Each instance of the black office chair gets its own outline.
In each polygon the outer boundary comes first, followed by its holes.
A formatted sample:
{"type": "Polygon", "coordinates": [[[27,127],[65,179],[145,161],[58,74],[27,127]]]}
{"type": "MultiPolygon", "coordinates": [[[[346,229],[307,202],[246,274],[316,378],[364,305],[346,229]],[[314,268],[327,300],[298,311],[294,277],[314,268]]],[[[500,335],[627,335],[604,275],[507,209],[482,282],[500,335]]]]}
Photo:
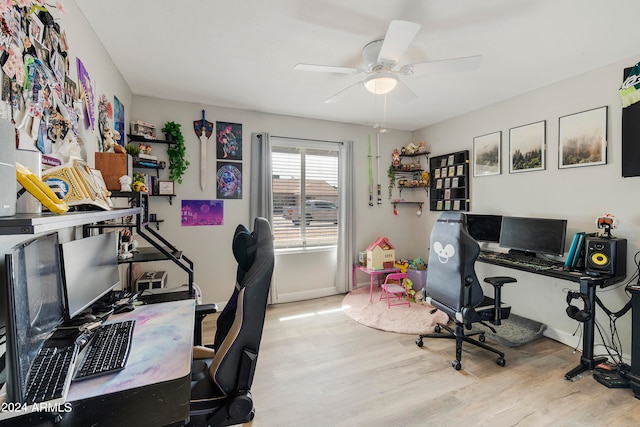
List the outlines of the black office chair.
{"type": "Polygon", "coordinates": [[[423,346],[423,338],[456,338],[456,359],[451,363],[455,370],[461,369],[462,344],[466,342],[498,354],[497,365],[505,366],[504,353],[484,343],[485,339],[484,332],[473,332],[465,334],[465,328],[470,331],[473,323],[480,323],[495,332],[488,322],[498,325],[509,316],[511,308],[501,301],[501,288],[506,283],[517,282],[513,277],[489,277],[484,280],[494,286],[494,299],[485,296],[474,269],[474,265],[480,251],[478,244],[467,232],[464,214],[459,212],[444,212],[433,227],[430,240],[430,252],[426,285],[424,290],[426,301],[438,309],[446,313],[455,324],[455,330],[445,324],[437,324],[433,334],[420,335],[416,342],[419,348],[423,346]],[[472,335],[479,335],[478,340],[471,338],[472,335]],[[448,333],[440,332],[444,328],[448,333]]]}
{"type": "Polygon", "coordinates": [[[212,353],[212,358],[193,361],[192,368],[190,426],[224,426],[250,422],[254,417],[255,411],[250,390],[255,370],[264,322],[268,294],[274,266],[274,254],[272,230],[265,218],[255,218],[253,234],[242,226],[237,227],[233,242],[233,253],[238,262],[237,281],[233,294],[217,320],[216,336],[211,350],[202,347],[194,348],[194,355],[212,353]]]}

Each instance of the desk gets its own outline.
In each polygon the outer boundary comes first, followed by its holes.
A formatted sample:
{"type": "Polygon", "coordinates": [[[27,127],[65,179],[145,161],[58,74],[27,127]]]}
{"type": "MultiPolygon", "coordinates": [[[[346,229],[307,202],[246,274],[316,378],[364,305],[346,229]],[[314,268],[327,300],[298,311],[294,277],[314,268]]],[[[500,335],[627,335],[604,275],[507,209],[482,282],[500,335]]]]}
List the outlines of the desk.
{"type": "Polygon", "coordinates": [[[494,258],[484,258],[478,257],[478,261],[510,268],[555,278],[579,283],[580,289],[580,293],[587,297],[592,309],[591,319],[584,323],[583,348],[580,364],[570,371],[565,374],[565,379],[571,380],[579,374],[587,370],[593,370],[596,365],[606,360],[606,357],[599,358],[595,358],[593,352],[594,343],[595,325],[596,287],[604,288],[620,282],[624,280],[625,276],[610,277],[611,276],[588,276],[582,272],[574,271],[564,271],[561,266],[547,269],[536,269],[526,265],[517,265],[499,260],[494,258]]]}
{"type": "MultiPolygon", "coordinates": [[[[130,354],[125,369],[116,373],[72,383],[67,398],[71,405],[70,411],[59,414],[59,426],[142,426],[183,425],[189,416],[190,398],[190,378],[195,310],[195,300],[179,301],[139,306],[133,311],[112,316],[108,321],[136,320],[130,354]]],[[[26,414],[3,421],[1,426],[39,426],[51,425],[56,414],[48,412],[26,414]]]]}
{"type": "Polygon", "coordinates": [[[391,273],[400,272],[400,268],[388,268],[380,270],[373,270],[369,269],[364,266],[358,264],[354,264],[352,272],[352,287],[355,288],[355,275],[357,270],[364,272],[370,276],[370,302],[372,302],[372,295],[374,279],[377,275],[378,282],[378,286],[382,285],[381,284],[381,275],[385,275],[391,273]]]}

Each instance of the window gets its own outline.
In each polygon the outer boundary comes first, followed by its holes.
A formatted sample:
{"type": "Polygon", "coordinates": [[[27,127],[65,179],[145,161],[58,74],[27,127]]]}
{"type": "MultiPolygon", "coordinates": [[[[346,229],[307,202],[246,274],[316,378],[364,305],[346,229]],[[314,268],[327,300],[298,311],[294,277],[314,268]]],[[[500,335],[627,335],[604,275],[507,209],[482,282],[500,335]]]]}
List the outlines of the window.
{"type": "Polygon", "coordinates": [[[336,246],[338,238],[339,206],[339,176],[338,172],[339,156],[339,144],[334,143],[281,139],[272,136],[272,162],[273,222],[274,242],[276,248],[301,248],[321,246],[336,246]]]}

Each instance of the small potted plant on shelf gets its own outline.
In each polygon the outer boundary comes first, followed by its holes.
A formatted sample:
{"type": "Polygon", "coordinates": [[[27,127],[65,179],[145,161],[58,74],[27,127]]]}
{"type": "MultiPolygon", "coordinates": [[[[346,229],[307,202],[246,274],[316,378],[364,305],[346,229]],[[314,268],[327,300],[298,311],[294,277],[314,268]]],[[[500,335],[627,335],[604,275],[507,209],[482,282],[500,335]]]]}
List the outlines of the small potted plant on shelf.
{"type": "Polygon", "coordinates": [[[186,149],[184,143],[184,138],[181,131],[181,125],[172,121],[165,123],[165,124],[161,131],[165,133],[167,139],[172,138],[171,144],[167,150],[169,157],[169,168],[170,172],[169,179],[177,182],[181,184],[183,175],[187,169],[190,163],[185,159],[186,149]]]}

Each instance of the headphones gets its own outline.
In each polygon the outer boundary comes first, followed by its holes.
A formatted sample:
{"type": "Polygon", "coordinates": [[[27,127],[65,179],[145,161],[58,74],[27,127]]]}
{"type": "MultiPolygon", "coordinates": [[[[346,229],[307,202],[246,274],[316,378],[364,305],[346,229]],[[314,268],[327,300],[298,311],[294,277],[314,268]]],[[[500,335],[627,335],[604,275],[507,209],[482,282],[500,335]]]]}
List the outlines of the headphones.
{"type": "Polygon", "coordinates": [[[586,322],[592,319],[592,308],[588,296],[579,292],[568,291],[566,299],[568,306],[566,309],[566,312],[569,317],[576,320],[580,322],[586,322]],[[571,304],[572,299],[582,299],[585,308],[581,310],[577,307],[571,304]]]}

